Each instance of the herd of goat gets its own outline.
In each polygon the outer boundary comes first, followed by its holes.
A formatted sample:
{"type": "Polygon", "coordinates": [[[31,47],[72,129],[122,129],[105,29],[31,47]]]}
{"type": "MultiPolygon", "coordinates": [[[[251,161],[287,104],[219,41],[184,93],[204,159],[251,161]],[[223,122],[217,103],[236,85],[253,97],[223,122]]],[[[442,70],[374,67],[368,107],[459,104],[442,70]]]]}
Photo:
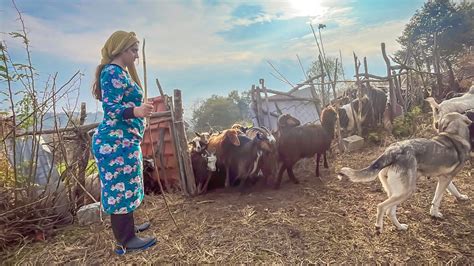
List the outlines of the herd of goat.
{"type": "MultiPolygon", "coordinates": [[[[213,132],[195,133],[196,137],[189,142],[189,150],[198,194],[206,193],[211,179],[224,180],[225,187],[239,184],[241,191],[249,180],[256,181],[262,176],[266,185],[272,181],[275,188],[279,188],[285,171],[292,182],[299,183],[293,171],[293,167],[300,159],[315,157],[316,161],[315,170],[315,176],[320,177],[319,165],[322,156],[324,168],[328,168],[326,154],[330,147],[335,135],[335,127],[338,119],[343,136],[355,132],[355,117],[353,109],[358,110],[359,99],[355,99],[351,103],[343,98],[336,106],[329,105],[321,111],[321,123],[301,125],[298,119],[288,114],[280,114],[277,123],[277,130],[272,132],[264,127],[253,127],[247,128],[237,124],[221,132],[213,132]]],[[[361,112],[360,121],[363,129],[367,129],[382,122],[387,114],[387,98],[385,93],[381,90],[369,87],[365,87],[363,91],[365,95],[361,99],[361,112]]],[[[432,98],[426,98],[433,110],[433,128],[437,130],[439,118],[450,112],[458,112],[466,115],[470,120],[474,121],[474,85],[469,91],[438,103],[432,98]]],[[[154,169],[152,160],[144,159],[144,173],[145,191],[152,192],[159,192],[158,186],[152,176],[154,169]]],[[[95,198],[100,198],[100,188],[98,179],[96,175],[86,177],[86,188],[95,198]]],[[[469,126],[471,147],[474,147],[474,123],[469,126]]]]}
{"type": "MultiPolygon", "coordinates": [[[[302,125],[298,119],[288,114],[279,115],[276,131],[272,132],[263,127],[256,127],[246,128],[236,123],[229,129],[215,133],[196,133],[196,137],[189,142],[192,164],[199,194],[206,192],[209,182],[212,178],[225,178],[225,188],[239,182],[242,190],[248,180],[254,180],[262,175],[265,183],[273,179],[275,188],[280,188],[283,173],[286,171],[290,180],[295,183],[299,183],[293,171],[293,166],[301,159],[316,156],[315,176],[320,177],[319,168],[321,156],[324,160],[324,167],[328,168],[326,153],[330,148],[335,132],[335,126],[338,120],[343,132],[353,132],[355,128],[354,117],[351,108],[358,108],[359,98],[352,103],[347,103],[338,108],[329,105],[321,112],[321,124],[308,124],[302,125]]],[[[382,90],[366,87],[361,102],[361,120],[362,128],[366,129],[382,122],[387,102],[386,94],[382,90]]],[[[474,85],[468,92],[446,100],[438,104],[431,98],[426,99],[431,105],[433,112],[433,127],[437,129],[437,121],[445,114],[451,112],[463,113],[474,121],[474,85]]],[[[471,148],[474,142],[474,123],[470,125],[471,148]]]]}

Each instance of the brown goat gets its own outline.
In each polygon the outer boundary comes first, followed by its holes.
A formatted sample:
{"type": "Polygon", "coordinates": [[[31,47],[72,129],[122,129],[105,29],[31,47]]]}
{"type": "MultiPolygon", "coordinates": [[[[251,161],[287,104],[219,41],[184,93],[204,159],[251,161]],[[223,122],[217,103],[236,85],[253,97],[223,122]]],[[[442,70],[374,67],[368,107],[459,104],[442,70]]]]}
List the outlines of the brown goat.
{"type": "Polygon", "coordinates": [[[225,167],[226,175],[225,183],[225,187],[229,187],[230,185],[229,167],[230,167],[229,157],[229,153],[232,149],[232,148],[236,146],[240,146],[240,142],[238,137],[240,133],[238,130],[232,129],[227,129],[218,135],[210,136],[209,142],[207,146],[207,151],[214,152],[217,158],[217,165],[225,167]]]}
{"type": "MultiPolygon", "coordinates": [[[[337,113],[330,105],[323,110],[321,118],[321,125],[300,125],[299,121],[295,118],[288,114],[281,115],[278,120],[278,136],[277,147],[279,156],[279,160],[282,164],[279,171],[275,189],[280,187],[283,172],[286,170],[290,179],[295,183],[299,183],[294,175],[293,170],[294,164],[302,158],[308,158],[317,154],[315,175],[319,178],[319,162],[321,154],[325,154],[330,147],[334,134],[334,129],[337,118],[337,113]]],[[[327,162],[324,164],[327,166],[327,162]]]]}

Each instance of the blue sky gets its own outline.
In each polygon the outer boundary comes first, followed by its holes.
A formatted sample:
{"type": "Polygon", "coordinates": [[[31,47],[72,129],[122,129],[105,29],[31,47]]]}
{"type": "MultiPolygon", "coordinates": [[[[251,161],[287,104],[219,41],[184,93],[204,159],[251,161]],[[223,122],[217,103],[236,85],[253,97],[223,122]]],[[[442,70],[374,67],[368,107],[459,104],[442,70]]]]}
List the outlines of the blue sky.
{"type": "MultiPolygon", "coordinates": [[[[268,88],[284,91],[290,90],[290,86],[274,78],[270,73],[275,73],[268,64],[267,59],[289,80],[294,84],[305,80],[296,56],[301,58],[304,68],[308,69],[318,53],[309,24],[310,20],[315,25],[322,23],[327,26],[322,32],[325,50],[328,55],[338,57],[341,49],[346,79],[354,74],[352,51],[361,58],[367,56],[370,73],[382,75],[386,72],[380,50],[380,43],[385,41],[389,55],[400,47],[395,41],[415,11],[422,6],[424,1],[416,0],[346,0],[338,1],[314,0],[262,1],[172,0],[143,1],[111,0],[80,1],[76,0],[23,0],[16,3],[22,13],[29,33],[33,62],[39,74],[38,85],[44,85],[48,75],[58,72],[58,80],[61,84],[79,69],[83,74],[79,91],[69,96],[71,103],[77,98],[88,103],[88,111],[94,111],[99,106],[90,93],[93,73],[100,58],[100,49],[110,34],[116,30],[135,31],[140,39],[146,38],[147,72],[150,96],[158,95],[154,79],[159,79],[166,93],[172,94],[172,89],[182,89],[186,115],[190,117],[193,104],[214,94],[225,95],[231,90],[247,90],[261,78],[265,79],[268,88]]],[[[20,29],[20,25],[11,1],[0,0],[0,27],[1,40],[5,41],[14,60],[24,62],[26,57],[19,42],[10,38],[6,33],[20,29]]],[[[139,61],[139,73],[144,74],[139,61]]],[[[0,84],[2,92],[6,85],[0,84]]],[[[1,109],[7,107],[2,102],[1,109]]]]}

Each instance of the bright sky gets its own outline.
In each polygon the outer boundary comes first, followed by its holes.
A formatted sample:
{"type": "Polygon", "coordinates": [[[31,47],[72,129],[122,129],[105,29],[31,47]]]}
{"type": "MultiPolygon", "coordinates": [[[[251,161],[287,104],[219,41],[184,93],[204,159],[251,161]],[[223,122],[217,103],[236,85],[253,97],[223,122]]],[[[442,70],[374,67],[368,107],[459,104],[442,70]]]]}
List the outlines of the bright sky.
{"type": "MultiPolygon", "coordinates": [[[[276,1],[264,0],[257,1],[179,0],[134,1],[120,0],[91,0],[87,1],[71,0],[17,0],[17,6],[22,11],[31,43],[33,62],[40,75],[39,86],[52,73],[59,72],[59,80],[63,82],[79,69],[84,73],[78,100],[88,102],[88,111],[95,111],[97,105],[90,92],[94,70],[100,59],[100,50],[107,38],[116,30],[135,31],[140,40],[146,39],[147,72],[150,96],[158,95],[154,80],[158,77],[166,93],[171,95],[174,88],[182,89],[186,115],[191,116],[191,105],[199,99],[204,99],[213,94],[226,95],[231,90],[247,90],[262,77],[269,88],[288,92],[290,86],[274,78],[270,73],[275,71],[267,64],[268,59],[292,84],[305,80],[296,56],[300,56],[304,68],[308,69],[311,62],[317,58],[317,48],[308,21],[317,26],[320,22],[328,26],[321,32],[327,55],[338,56],[341,49],[346,79],[354,74],[353,50],[360,58],[367,57],[370,73],[384,75],[385,67],[380,50],[380,43],[385,41],[389,55],[400,48],[395,39],[401,35],[404,26],[417,9],[422,7],[424,1],[418,0],[280,0],[276,1]]],[[[6,33],[21,29],[11,1],[0,0],[0,39],[6,41],[14,61],[24,61],[26,57],[19,42],[12,40],[6,33]]],[[[138,71],[143,75],[141,60],[138,71]]],[[[6,85],[0,84],[2,92],[6,85]]]]}

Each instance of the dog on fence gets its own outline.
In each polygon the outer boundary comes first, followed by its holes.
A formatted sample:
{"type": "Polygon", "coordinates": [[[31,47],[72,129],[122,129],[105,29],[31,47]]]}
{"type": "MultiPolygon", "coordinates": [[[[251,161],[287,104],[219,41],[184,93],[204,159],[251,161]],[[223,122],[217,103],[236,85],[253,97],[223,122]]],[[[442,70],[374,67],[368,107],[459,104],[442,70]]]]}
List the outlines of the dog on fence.
{"type": "Polygon", "coordinates": [[[440,133],[431,139],[419,138],[397,142],[391,145],[368,167],[360,170],[356,170],[346,167],[340,169],[338,178],[347,177],[354,182],[368,182],[373,180],[378,176],[389,198],[377,206],[376,231],[381,234],[383,227],[383,214],[387,215],[398,230],[406,230],[408,226],[399,222],[396,215],[397,206],[405,201],[415,192],[417,176],[423,176],[438,177],[438,182],[430,210],[430,214],[441,219],[442,215],[439,211],[440,204],[443,194],[446,189],[460,200],[469,199],[466,195],[461,195],[452,182],[453,177],[461,170],[470,156],[470,137],[468,127],[472,121],[465,116],[458,113],[448,113],[439,122],[440,133]]]}

